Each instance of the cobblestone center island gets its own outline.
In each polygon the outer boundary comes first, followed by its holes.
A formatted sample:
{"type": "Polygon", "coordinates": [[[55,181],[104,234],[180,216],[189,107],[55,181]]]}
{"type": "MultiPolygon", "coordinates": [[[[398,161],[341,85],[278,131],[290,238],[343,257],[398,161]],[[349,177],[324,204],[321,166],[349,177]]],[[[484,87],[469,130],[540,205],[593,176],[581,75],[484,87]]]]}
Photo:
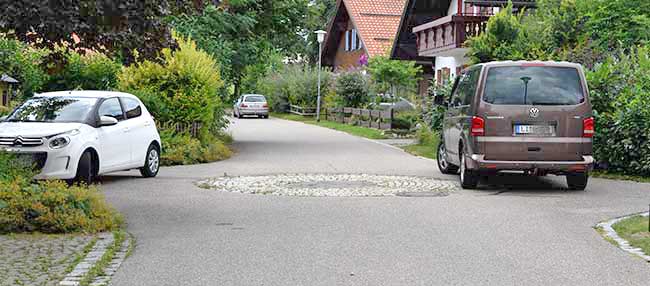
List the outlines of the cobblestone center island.
{"type": "Polygon", "coordinates": [[[287,174],[285,175],[227,177],[222,177],[199,182],[199,186],[223,191],[256,194],[265,194],[285,196],[346,197],[393,196],[405,193],[434,193],[445,195],[458,189],[457,183],[451,181],[419,177],[354,174],[287,174]]]}

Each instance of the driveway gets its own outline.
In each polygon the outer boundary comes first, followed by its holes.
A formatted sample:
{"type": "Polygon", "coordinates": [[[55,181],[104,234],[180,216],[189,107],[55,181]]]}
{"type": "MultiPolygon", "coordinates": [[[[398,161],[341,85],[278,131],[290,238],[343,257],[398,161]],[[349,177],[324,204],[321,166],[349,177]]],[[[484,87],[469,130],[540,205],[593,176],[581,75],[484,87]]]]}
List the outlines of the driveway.
{"type": "Polygon", "coordinates": [[[622,251],[603,240],[593,228],[597,222],[613,217],[646,210],[650,201],[650,184],[592,179],[586,192],[566,191],[563,178],[550,177],[541,179],[510,176],[493,179],[479,191],[459,191],[446,197],[319,198],[240,194],[198,188],[193,184],[199,179],[222,176],[297,173],[356,173],[421,176],[457,180],[454,176],[442,175],[432,161],[411,156],[395,148],[327,129],[290,121],[246,119],[234,121],[232,128],[237,154],[230,160],[205,165],[164,168],[157,179],[139,179],[131,172],[104,178],[107,199],[126,215],[129,230],[137,239],[136,249],[113,278],[113,285],[649,285],[650,265],[622,251]]]}

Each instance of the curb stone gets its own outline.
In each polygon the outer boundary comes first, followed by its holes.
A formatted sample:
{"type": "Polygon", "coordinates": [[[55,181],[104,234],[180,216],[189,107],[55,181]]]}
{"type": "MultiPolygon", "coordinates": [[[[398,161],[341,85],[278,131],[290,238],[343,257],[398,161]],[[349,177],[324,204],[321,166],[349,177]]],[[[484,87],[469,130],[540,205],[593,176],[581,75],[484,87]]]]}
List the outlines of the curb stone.
{"type": "MultiPolygon", "coordinates": [[[[81,262],[69,273],[65,277],[58,285],[61,286],[76,286],[80,285],[80,282],[86,275],[104,255],[110,246],[114,244],[114,237],[113,233],[100,233],[97,241],[91,250],[81,262]]],[[[93,278],[95,279],[89,285],[96,286],[103,286],[110,285],[110,280],[113,275],[121,265],[128,253],[128,250],[132,242],[131,236],[127,234],[119,250],[116,251],[111,262],[103,271],[104,275],[93,278]]]]}
{"type": "Polygon", "coordinates": [[[597,227],[601,227],[605,231],[605,235],[615,241],[620,249],[627,252],[640,257],[650,263],[650,255],[645,254],[642,249],[631,246],[628,241],[619,236],[617,232],[613,229],[613,225],[623,220],[636,216],[642,216],[647,217],[650,215],[649,211],[644,213],[639,213],[625,216],[617,218],[597,224],[597,227]]]}
{"type": "Polygon", "coordinates": [[[115,253],[113,258],[110,263],[103,271],[104,275],[96,277],[90,285],[91,286],[105,286],[110,285],[111,279],[126,258],[128,254],[129,247],[131,246],[132,241],[131,236],[127,234],[119,249],[115,253]]]}
{"type": "Polygon", "coordinates": [[[91,250],[82,261],[77,264],[73,270],[65,276],[63,280],[57,285],[62,286],[77,286],[83,278],[103,256],[110,245],[114,243],[114,237],[112,233],[102,233],[98,235],[98,239],[97,241],[91,250]]]}

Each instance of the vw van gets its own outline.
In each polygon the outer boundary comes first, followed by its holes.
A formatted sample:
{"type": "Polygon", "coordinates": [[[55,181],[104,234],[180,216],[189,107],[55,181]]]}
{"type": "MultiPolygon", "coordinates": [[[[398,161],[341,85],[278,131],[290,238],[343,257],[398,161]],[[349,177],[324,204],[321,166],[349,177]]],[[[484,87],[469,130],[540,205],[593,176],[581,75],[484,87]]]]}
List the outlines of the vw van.
{"type": "Polygon", "coordinates": [[[515,172],[539,176],[550,174],[565,176],[569,189],[584,190],[587,185],[590,171],[593,167],[592,147],[594,132],[594,120],[588,94],[588,88],[583,69],[579,64],[563,62],[519,61],[485,63],[472,66],[462,71],[455,81],[449,99],[436,96],[435,101],[446,106],[437,158],[438,166],[441,172],[448,174],[460,173],[460,181],[463,188],[476,188],[480,178],[501,172],[515,172]]]}

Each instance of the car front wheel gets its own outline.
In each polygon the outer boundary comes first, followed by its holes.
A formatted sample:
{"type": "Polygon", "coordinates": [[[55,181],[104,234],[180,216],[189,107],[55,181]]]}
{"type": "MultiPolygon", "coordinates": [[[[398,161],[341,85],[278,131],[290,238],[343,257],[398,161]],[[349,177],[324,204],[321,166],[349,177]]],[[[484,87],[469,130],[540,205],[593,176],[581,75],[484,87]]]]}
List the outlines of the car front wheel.
{"type": "Polygon", "coordinates": [[[451,164],[448,160],[448,154],[445,147],[444,142],[440,141],[438,148],[437,157],[437,163],[440,171],[444,174],[456,174],[458,171],[458,167],[454,165],[451,164]]]}
{"type": "Polygon", "coordinates": [[[89,185],[93,183],[95,177],[95,173],[92,155],[90,151],[86,151],[81,156],[78,164],[75,178],[68,183],[75,184],[82,184],[89,185]]]}
{"type": "Polygon", "coordinates": [[[152,143],[148,149],[146,157],[144,166],[140,168],[140,172],[143,177],[148,178],[156,177],[159,171],[160,163],[160,152],[156,145],[153,144],[152,143]]]}

